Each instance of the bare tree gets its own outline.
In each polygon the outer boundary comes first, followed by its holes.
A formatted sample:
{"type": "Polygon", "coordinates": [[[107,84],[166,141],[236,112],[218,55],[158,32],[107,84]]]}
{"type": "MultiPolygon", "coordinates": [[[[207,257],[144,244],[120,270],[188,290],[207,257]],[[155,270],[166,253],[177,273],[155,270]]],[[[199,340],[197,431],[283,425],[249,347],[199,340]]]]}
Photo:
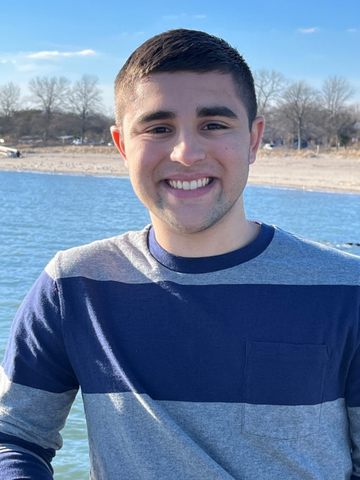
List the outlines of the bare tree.
{"type": "Polygon", "coordinates": [[[318,92],[311,87],[304,81],[300,81],[291,84],[285,91],[282,96],[281,100],[278,101],[278,107],[283,115],[291,122],[297,136],[298,142],[298,150],[302,149],[301,148],[302,135],[307,121],[309,121],[311,114],[315,107],[318,96],[318,92]]]}
{"type": "Polygon", "coordinates": [[[0,87],[0,111],[8,120],[12,115],[19,107],[20,96],[21,92],[20,91],[20,87],[12,82],[10,82],[0,87]]]}
{"type": "Polygon", "coordinates": [[[96,75],[84,74],[80,80],[75,83],[70,92],[69,97],[72,111],[79,117],[81,124],[81,133],[83,139],[86,131],[88,129],[90,116],[98,112],[102,105],[101,91],[98,86],[99,79],[96,75]]]}
{"type": "Polygon", "coordinates": [[[54,77],[50,78],[44,77],[43,78],[37,77],[34,79],[30,80],[28,87],[32,95],[32,103],[42,109],[45,115],[44,137],[45,141],[47,139],[52,118],[55,112],[57,112],[64,108],[67,102],[67,97],[70,83],[68,79],[64,77],[54,77]]]}
{"type": "Polygon", "coordinates": [[[288,83],[283,74],[280,73],[273,70],[271,71],[262,69],[254,72],[254,77],[257,99],[258,106],[258,110],[260,114],[264,114],[269,107],[271,103],[279,99],[280,95],[285,89],[288,83]]]}
{"type": "Polygon", "coordinates": [[[354,95],[355,91],[354,89],[346,79],[342,77],[333,76],[326,79],[323,84],[321,97],[323,105],[327,113],[327,128],[329,136],[335,139],[336,148],[338,148],[340,131],[344,128],[350,117],[346,102],[354,95]]]}

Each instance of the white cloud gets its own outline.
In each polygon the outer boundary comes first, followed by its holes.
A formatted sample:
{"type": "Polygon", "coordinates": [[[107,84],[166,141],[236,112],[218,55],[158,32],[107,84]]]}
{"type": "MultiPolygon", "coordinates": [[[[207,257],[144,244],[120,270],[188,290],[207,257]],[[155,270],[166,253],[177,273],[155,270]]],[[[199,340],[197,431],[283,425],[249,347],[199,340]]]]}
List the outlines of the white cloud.
{"type": "Polygon", "coordinates": [[[77,52],[70,52],[48,51],[44,51],[31,54],[28,55],[28,58],[43,59],[53,59],[61,57],[87,56],[91,56],[96,55],[96,51],[89,49],[77,52]]]}
{"type": "Polygon", "coordinates": [[[304,29],[298,28],[298,30],[299,32],[304,34],[308,34],[316,32],[316,27],[313,27],[308,29],[304,29]]]}
{"type": "Polygon", "coordinates": [[[180,16],[176,15],[167,15],[162,17],[164,18],[162,19],[169,20],[173,20],[178,18],[180,16]]]}
{"type": "Polygon", "coordinates": [[[357,29],[351,28],[347,30],[347,32],[352,33],[354,33],[358,31],[357,29]]]}

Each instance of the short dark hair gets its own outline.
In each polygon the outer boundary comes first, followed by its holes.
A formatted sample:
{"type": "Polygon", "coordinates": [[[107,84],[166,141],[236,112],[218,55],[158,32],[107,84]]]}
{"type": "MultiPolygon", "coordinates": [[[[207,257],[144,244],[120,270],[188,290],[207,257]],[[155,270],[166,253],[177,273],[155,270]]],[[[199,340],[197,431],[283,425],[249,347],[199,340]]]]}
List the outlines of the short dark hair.
{"type": "Polygon", "coordinates": [[[182,29],[176,29],[159,34],[146,41],[132,53],[118,74],[115,81],[115,99],[117,124],[119,124],[127,102],[137,82],[148,75],[157,73],[194,72],[200,73],[217,72],[231,75],[235,84],[237,93],[246,108],[249,122],[250,131],[257,114],[257,107],[254,80],[250,68],[238,51],[222,39],[201,31],[182,29]]]}

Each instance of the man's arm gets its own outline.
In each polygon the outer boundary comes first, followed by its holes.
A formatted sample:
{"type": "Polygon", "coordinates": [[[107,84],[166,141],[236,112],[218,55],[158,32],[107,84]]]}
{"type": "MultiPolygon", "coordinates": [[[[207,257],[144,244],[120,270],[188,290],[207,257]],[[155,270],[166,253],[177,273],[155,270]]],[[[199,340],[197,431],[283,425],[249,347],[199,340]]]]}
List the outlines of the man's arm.
{"type": "Polygon", "coordinates": [[[57,285],[47,274],[43,273],[28,294],[14,319],[6,352],[0,371],[0,478],[8,480],[19,479],[48,480],[53,478],[53,471],[50,463],[57,449],[62,447],[62,439],[59,432],[62,429],[78,389],[77,381],[66,352],[62,328],[62,314],[57,285]]]}
{"type": "Polygon", "coordinates": [[[21,439],[0,433],[0,478],[8,480],[30,479],[49,480],[53,480],[53,470],[50,462],[56,452],[47,451],[34,444],[22,441],[21,439]],[[24,446],[20,447],[22,443],[24,446]]]}

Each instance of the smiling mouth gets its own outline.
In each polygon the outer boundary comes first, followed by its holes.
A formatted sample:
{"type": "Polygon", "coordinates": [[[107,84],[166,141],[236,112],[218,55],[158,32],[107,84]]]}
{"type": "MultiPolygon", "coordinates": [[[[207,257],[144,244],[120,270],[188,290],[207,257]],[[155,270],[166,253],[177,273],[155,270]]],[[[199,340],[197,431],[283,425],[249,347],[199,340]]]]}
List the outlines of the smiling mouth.
{"type": "Polygon", "coordinates": [[[167,184],[171,187],[175,189],[190,190],[195,190],[199,188],[204,187],[210,183],[213,179],[210,177],[206,177],[201,179],[189,181],[170,180],[166,180],[167,184]]]}

